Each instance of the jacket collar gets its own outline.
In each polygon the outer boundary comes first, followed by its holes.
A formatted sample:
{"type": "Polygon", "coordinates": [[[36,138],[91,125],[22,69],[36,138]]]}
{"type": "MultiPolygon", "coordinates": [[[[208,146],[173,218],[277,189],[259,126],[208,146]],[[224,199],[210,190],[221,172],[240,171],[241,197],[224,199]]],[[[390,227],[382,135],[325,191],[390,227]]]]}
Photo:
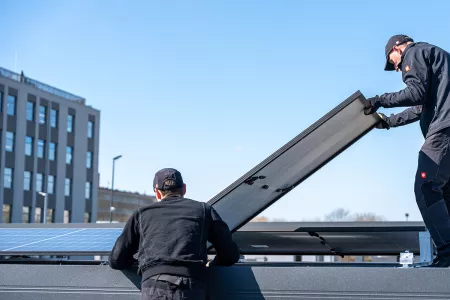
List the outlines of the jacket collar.
{"type": "Polygon", "coordinates": [[[168,195],[168,196],[162,199],[161,201],[168,201],[176,199],[180,199],[181,197],[177,195],[168,195]]]}
{"type": "Polygon", "coordinates": [[[399,69],[403,70],[402,67],[402,63],[403,65],[404,58],[406,55],[408,51],[409,50],[416,45],[416,43],[412,43],[408,45],[407,46],[403,52],[401,58],[401,60],[399,64],[399,69]]]}

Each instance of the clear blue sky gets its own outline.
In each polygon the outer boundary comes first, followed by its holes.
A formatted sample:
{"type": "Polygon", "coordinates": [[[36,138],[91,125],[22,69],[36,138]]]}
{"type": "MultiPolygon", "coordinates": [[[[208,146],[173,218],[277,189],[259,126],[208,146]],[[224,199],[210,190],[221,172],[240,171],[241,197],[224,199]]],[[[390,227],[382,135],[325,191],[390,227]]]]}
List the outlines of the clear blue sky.
{"type": "MultiPolygon", "coordinates": [[[[403,88],[401,74],[384,72],[384,48],[387,40],[392,34],[405,33],[420,41],[426,41],[450,50],[448,11],[450,2],[438,1],[424,5],[422,1],[409,1],[407,5],[390,1],[319,1],[129,1],[6,1],[2,2],[0,66],[25,72],[28,76],[85,97],[88,103],[101,111],[100,173],[102,186],[110,185],[112,157],[121,153],[123,157],[116,165],[116,188],[150,193],[154,171],[171,165],[182,172],[188,185],[188,197],[204,201],[208,200],[357,90],[361,90],[366,97],[403,88]]],[[[343,207],[355,212],[374,212],[392,220],[404,220],[404,212],[410,212],[410,220],[421,220],[414,198],[413,185],[418,151],[423,141],[417,124],[388,131],[373,131],[363,139],[262,214],[268,217],[301,220],[321,217],[335,208],[343,207]]],[[[380,110],[389,114],[400,109],[380,110]]]]}

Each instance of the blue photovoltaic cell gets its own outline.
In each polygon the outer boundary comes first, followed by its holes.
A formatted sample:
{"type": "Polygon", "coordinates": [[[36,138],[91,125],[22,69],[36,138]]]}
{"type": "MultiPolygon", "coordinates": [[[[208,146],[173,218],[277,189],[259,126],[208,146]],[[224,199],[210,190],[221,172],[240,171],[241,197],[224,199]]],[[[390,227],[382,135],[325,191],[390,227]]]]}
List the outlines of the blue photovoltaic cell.
{"type": "Polygon", "coordinates": [[[16,253],[33,252],[108,252],[112,249],[116,240],[123,230],[120,228],[66,228],[30,229],[0,229],[0,252],[16,253]]]}

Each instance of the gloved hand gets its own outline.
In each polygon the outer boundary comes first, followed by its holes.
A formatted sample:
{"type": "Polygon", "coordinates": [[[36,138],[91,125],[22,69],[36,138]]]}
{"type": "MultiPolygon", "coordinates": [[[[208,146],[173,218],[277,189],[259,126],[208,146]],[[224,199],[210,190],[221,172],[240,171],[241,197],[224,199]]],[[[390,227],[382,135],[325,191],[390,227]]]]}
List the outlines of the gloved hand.
{"type": "Polygon", "coordinates": [[[388,117],[382,113],[378,113],[378,114],[382,120],[375,126],[375,128],[380,129],[387,129],[389,130],[391,126],[390,125],[388,122],[388,117]]]}
{"type": "Polygon", "coordinates": [[[375,113],[378,109],[380,107],[379,102],[379,98],[380,97],[376,96],[367,99],[367,106],[364,110],[365,115],[369,115],[375,113]]]}

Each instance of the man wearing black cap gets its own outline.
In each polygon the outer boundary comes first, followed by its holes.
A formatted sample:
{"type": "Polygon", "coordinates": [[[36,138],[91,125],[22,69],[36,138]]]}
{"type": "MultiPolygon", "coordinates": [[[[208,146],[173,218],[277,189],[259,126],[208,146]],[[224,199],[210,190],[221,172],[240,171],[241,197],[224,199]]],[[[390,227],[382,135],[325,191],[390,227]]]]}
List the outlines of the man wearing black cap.
{"type": "Polygon", "coordinates": [[[160,299],[206,299],[206,294],[205,282],[207,258],[207,241],[211,242],[217,252],[214,260],[209,265],[231,266],[239,260],[240,254],[227,225],[220,217],[214,208],[205,203],[184,198],[186,187],[180,172],[171,168],[165,168],[155,174],[153,186],[158,202],[138,209],[129,219],[110,254],[109,264],[112,269],[123,269],[129,266],[134,254],[138,252],[139,271],[142,276],[141,293],[141,300],[160,299]]]}
{"type": "Polygon", "coordinates": [[[385,49],[386,62],[384,70],[389,71],[402,71],[402,78],[407,87],[399,92],[382,94],[368,99],[368,103],[365,113],[370,114],[374,113],[380,108],[409,107],[398,114],[393,114],[388,117],[383,114],[379,114],[383,121],[376,127],[388,129],[394,127],[403,126],[420,120],[420,127],[425,140],[418,157],[418,166],[415,181],[415,192],[416,200],[425,224],[437,248],[437,255],[430,267],[450,267],[450,125],[450,54],[437,46],[423,42],[416,42],[411,38],[405,35],[395,35],[389,39],[385,49]]]}

